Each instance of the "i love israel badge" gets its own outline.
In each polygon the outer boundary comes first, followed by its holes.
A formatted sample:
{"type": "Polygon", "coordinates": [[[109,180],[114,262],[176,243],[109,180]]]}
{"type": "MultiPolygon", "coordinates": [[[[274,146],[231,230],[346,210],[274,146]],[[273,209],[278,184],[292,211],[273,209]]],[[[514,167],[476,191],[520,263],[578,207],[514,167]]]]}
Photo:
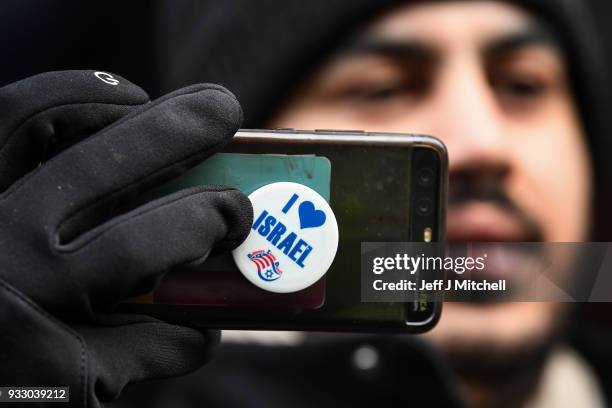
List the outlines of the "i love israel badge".
{"type": "Polygon", "coordinates": [[[337,251],[339,234],[336,219],[327,201],[311,188],[293,182],[278,182],[261,187],[248,196],[254,209],[254,220],[250,233],[245,241],[233,251],[233,257],[242,274],[252,283],[265,290],[278,293],[287,293],[294,292],[307,288],[316,282],[327,272],[333,261],[337,251]]]}

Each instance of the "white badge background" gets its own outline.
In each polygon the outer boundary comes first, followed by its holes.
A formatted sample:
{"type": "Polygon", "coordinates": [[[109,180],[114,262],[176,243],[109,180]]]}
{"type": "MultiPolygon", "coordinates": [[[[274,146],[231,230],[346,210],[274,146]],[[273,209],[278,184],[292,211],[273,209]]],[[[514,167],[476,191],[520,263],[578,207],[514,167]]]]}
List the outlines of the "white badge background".
{"type": "Polygon", "coordinates": [[[265,290],[280,293],[287,293],[294,292],[307,288],[319,280],[327,271],[331,265],[336,254],[339,238],[337,221],[329,205],[322,196],[312,189],[300,184],[288,182],[281,182],[267,185],[253,192],[249,197],[253,205],[255,221],[264,210],[286,226],[287,230],[276,244],[278,245],[291,231],[297,234],[296,243],[301,238],[314,247],[304,263],[305,267],[301,268],[282,251],[255,230],[251,229],[250,233],[244,243],[233,251],[233,257],[239,269],[248,280],[257,286],[265,290]],[[278,262],[282,273],[281,277],[273,281],[266,281],[260,278],[255,264],[247,256],[256,251],[270,249],[278,262]],[[322,226],[300,229],[299,207],[305,201],[312,201],[316,210],[324,211],[326,218],[325,222],[322,226]],[[298,198],[286,214],[281,211],[294,194],[299,194],[298,198]]]}

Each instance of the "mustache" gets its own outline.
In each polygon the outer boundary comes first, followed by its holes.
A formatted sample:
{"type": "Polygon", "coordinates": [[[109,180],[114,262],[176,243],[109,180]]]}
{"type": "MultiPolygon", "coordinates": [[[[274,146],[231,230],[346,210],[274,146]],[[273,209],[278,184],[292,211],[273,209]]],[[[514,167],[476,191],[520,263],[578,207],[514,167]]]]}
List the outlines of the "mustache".
{"type": "Polygon", "coordinates": [[[544,240],[544,236],[543,229],[538,221],[520,207],[510,196],[505,190],[504,184],[500,178],[495,174],[487,174],[471,172],[460,172],[462,173],[451,174],[449,182],[448,201],[448,205],[449,209],[463,206],[475,203],[487,203],[500,209],[520,223],[526,235],[526,241],[531,242],[540,242],[544,240]]]}

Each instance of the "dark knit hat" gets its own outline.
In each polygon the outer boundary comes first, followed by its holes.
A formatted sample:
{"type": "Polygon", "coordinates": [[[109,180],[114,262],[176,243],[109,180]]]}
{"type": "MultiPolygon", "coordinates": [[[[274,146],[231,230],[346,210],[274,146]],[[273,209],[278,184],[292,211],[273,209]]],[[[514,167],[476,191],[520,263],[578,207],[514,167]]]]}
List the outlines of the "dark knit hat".
{"type": "MultiPolygon", "coordinates": [[[[159,65],[163,92],[196,82],[211,82],[223,84],[238,96],[245,113],[245,127],[262,127],[278,107],[302,80],[319,65],[353,33],[378,15],[406,1],[390,0],[257,0],[195,1],[162,1],[158,16],[161,40],[159,65]]],[[[567,62],[572,87],[593,156],[599,206],[607,207],[611,197],[602,182],[611,178],[608,163],[610,119],[607,113],[608,83],[600,45],[593,26],[593,21],[583,1],[567,0],[507,0],[530,11],[549,25],[562,47],[567,62]]]]}

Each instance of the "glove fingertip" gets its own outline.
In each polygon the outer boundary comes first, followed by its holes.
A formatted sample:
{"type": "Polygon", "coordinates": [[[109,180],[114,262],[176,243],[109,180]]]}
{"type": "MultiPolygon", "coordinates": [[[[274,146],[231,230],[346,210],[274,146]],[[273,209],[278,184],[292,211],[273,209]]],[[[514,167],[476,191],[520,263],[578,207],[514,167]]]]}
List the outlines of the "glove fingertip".
{"type": "Polygon", "coordinates": [[[217,330],[198,330],[193,328],[168,324],[160,324],[157,329],[157,335],[160,339],[164,338],[169,341],[157,343],[159,349],[154,351],[157,356],[158,362],[157,366],[163,368],[163,372],[159,372],[155,377],[165,377],[185,375],[199,368],[208,362],[212,357],[214,352],[220,341],[220,332],[217,330]]]}
{"type": "Polygon", "coordinates": [[[216,247],[216,251],[220,251],[231,250],[239,246],[247,237],[251,229],[253,221],[253,210],[252,203],[244,193],[236,189],[227,189],[219,193],[219,197],[222,202],[220,209],[226,220],[226,224],[228,228],[226,236],[216,247]]]}

